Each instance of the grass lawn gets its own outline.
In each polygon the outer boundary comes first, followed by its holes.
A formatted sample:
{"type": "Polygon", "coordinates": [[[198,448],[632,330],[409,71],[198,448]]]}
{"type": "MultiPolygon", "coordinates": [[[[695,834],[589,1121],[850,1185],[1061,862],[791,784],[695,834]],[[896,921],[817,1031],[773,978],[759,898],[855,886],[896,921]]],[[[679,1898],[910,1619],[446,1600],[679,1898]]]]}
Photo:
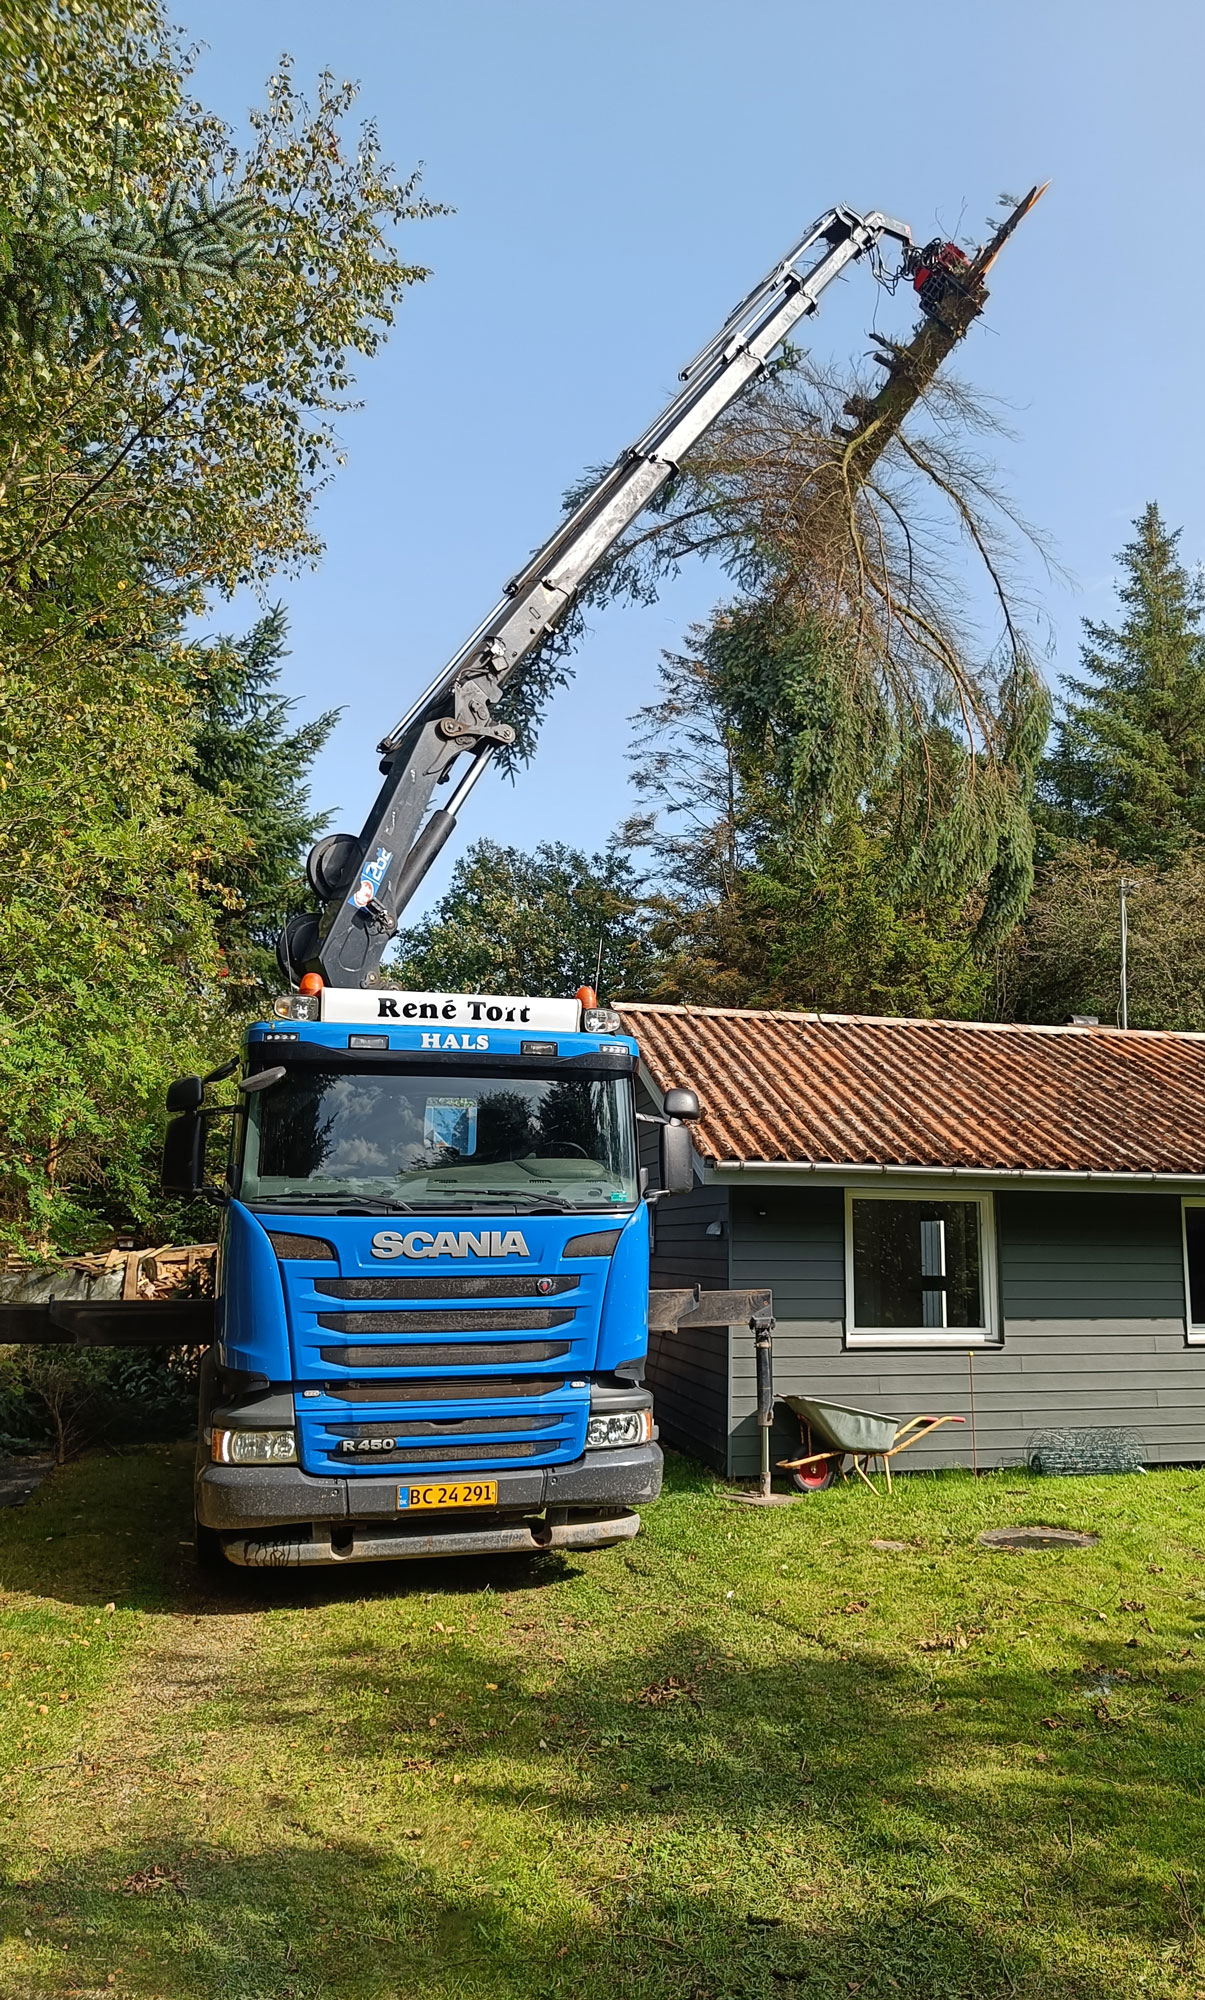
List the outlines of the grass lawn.
{"type": "Polygon", "coordinates": [[[0,1996],[133,1996],[145,2000],[528,2000],[561,1994],[583,2000],[790,2000],[790,1996],[1023,1996],[1025,2000],[1205,2000],[1205,1472],[1043,1482],[1022,1475],[902,1477],[892,1503],[846,1488],[767,1515],[730,1505],[713,1479],[680,1460],[635,1545],[593,1555],[246,1578],[219,1600],[193,1579],[186,1452],[151,1450],[80,1462],[0,1520],[3,1890],[0,1996]],[[978,1547],[981,1528],[1030,1521],[1090,1528],[1102,1538],[1092,1551],[1004,1556],[978,1547]]]}

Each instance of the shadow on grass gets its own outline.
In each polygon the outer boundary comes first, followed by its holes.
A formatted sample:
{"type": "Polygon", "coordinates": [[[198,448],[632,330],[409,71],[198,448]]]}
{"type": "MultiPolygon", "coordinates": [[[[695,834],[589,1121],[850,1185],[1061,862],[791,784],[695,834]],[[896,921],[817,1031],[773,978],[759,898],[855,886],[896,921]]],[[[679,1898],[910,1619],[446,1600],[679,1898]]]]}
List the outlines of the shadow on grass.
{"type": "MultiPolygon", "coordinates": [[[[173,1741],[157,1750],[153,1846],[102,1834],[105,1772],[97,1777],[97,1829],[66,1871],[23,1858],[3,1897],[24,1963],[15,1997],[113,1990],[145,2000],[418,2000],[529,2000],[563,1994],[578,2000],[753,2000],[907,1995],[910,2000],[1111,2000],[1145,1991],[1189,1996],[1205,1985],[1200,1859],[1205,1850],[1205,1687],[1198,1662],[1104,1633],[1090,1647],[1065,1639],[1059,1667],[1046,1672],[986,1646],[935,1657],[839,1628],[832,1637],[733,1619],[679,1597],[669,1614],[650,1611],[643,1574],[659,1557],[611,1554],[579,1590],[577,1566],[557,1557],[243,1578],[233,1604],[301,1607],[437,1594],[440,1623],[378,1638],[368,1622],[308,1634],[303,1656],[268,1652],[223,1661],[219,1714],[182,1704],[173,1741]],[[181,1740],[222,1719],[221,1739],[203,1753],[260,1765],[294,1751],[285,1781],[264,1771],[247,1797],[243,1853],[216,1849],[201,1798],[162,1787],[181,1740]],[[445,1629],[487,1585],[509,1598],[472,1634],[445,1629]],[[158,1862],[181,1881],[128,1893],[122,1884],[158,1862]]],[[[188,1550],[188,1458],[145,1454],[79,1466],[2,1527],[4,1584],[86,1604],[127,1564],[131,1602],[195,1617],[200,1607],[188,1550]]],[[[185,1641],[172,1656],[181,1685],[203,1687],[214,1660],[185,1641]]]]}
{"type": "Polygon", "coordinates": [[[315,1609],[323,1605],[439,1592],[447,1597],[542,1587],[581,1574],[578,1560],[562,1556],[472,1558],[316,1568],[308,1571],[248,1571],[229,1564],[214,1577],[198,1572],[193,1545],[192,1494],[193,1446],[179,1445],[119,1452],[101,1451],[59,1469],[21,1508],[0,1515],[0,1586],[90,1610],[116,1599],[127,1609],[194,1615],[197,1610],[243,1612],[255,1607],[315,1609]]]}
{"type": "MultiPolygon", "coordinates": [[[[34,1870],[6,1896],[14,1929],[51,1939],[86,1989],[120,1964],[129,1994],[162,2000],[414,1996],[648,1996],[648,2000],[765,2000],[765,1996],[908,1995],[911,2000],[1118,2000],[1123,1993],[1195,1994],[1203,1980],[1201,1735],[1185,1682],[1136,1681],[1129,1714],[1101,1717],[1096,1662],[1052,1676],[959,1662],[934,1686],[912,1663],[807,1653],[761,1665],[716,1658],[714,1632],[689,1624],[634,1654],[618,1631],[591,1640],[589,1660],[561,1664],[540,1632],[529,1655],[496,1640],[405,1650],[356,1636],[353,1654],[311,1642],[302,1661],[235,1662],[221,1685],[222,1757],[266,1763],[247,1799],[241,1854],[215,1851],[206,1832],[212,1804],[163,1788],[181,1737],[159,1754],[150,1844],[97,1842],[73,1860],[70,1874],[34,1870]],[[130,1875],[166,1860],[187,1892],[121,1893],[130,1875]],[[287,1778],[265,1767],[292,1749],[287,1778]]],[[[198,1743],[217,1714],[201,1706],[179,1724],[198,1743]]],[[[20,1992],[64,1992],[51,1980],[20,1992]]]]}
{"type": "MultiPolygon", "coordinates": [[[[113,1992],[140,2000],[399,2000],[547,2000],[563,1995],[589,2000],[829,2000],[851,1992],[879,2000],[903,1993],[910,2000],[1117,2000],[1122,1989],[1105,1969],[1053,1960],[1049,1938],[1023,1924],[980,1915],[914,1877],[851,1907],[808,1901],[796,1914],[767,1922],[736,1880],[716,1893],[662,1892],[639,1883],[601,1884],[573,1905],[547,1887],[466,1879],[459,1885],[413,1850],[390,1856],[368,1842],[342,1839],[319,1849],[267,1844],[236,1859],[214,1851],[181,1857],[180,1886],[138,1896],[121,1888],[147,1856],[119,1848],[97,1853],[66,1882],[40,1877],[20,1997],[113,1992]]],[[[11,1907],[24,1900],[15,1882],[4,1894],[11,1907]]]]}

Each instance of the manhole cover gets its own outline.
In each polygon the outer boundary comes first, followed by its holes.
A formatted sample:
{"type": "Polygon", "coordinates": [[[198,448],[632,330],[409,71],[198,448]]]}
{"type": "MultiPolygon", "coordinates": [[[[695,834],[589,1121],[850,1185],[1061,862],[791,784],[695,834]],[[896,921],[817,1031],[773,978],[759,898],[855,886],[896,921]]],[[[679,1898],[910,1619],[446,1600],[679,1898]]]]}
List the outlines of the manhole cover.
{"type": "Polygon", "coordinates": [[[1051,1550],[1095,1547],[1099,1540],[1099,1536],[1074,1530],[1047,1526],[1022,1526],[989,1530],[980,1534],[979,1541],[985,1547],[1006,1552],[1023,1552],[1033,1550],[1051,1550]]]}

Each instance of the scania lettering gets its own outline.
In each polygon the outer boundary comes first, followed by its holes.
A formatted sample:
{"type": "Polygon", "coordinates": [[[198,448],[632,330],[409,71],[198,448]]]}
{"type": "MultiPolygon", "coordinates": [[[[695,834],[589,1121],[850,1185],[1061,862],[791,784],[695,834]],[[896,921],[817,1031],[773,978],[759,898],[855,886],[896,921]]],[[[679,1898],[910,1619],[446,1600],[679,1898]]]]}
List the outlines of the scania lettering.
{"type": "Polygon", "coordinates": [[[378,1231],[371,1240],[371,1252],[374,1257],[383,1258],[405,1257],[426,1258],[450,1255],[460,1258],[468,1256],[502,1258],[514,1255],[529,1257],[526,1241],[520,1231],[489,1231],[478,1233],[441,1231],[434,1235],[421,1231],[411,1231],[403,1235],[395,1231],[378,1231]]]}

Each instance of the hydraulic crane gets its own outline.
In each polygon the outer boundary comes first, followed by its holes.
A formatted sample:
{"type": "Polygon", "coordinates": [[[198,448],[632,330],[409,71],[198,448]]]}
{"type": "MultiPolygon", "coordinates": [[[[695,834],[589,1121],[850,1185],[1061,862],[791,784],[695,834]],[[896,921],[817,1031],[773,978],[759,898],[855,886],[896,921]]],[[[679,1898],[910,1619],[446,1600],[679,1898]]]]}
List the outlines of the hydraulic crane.
{"type": "Polygon", "coordinates": [[[863,215],[839,205],[827,211],[739,304],[717,333],[679,375],[683,387],[643,435],[619,458],[507,587],[504,596],[379,745],[383,782],[359,835],[335,834],[319,842],[308,857],[307,874],[323,913],[294,916],[280,937],[280,965],[293,984],[308,970],[333,987],[363,987],[375,972],[404,911],[456,824],[460,808],[498,750],[514,741],[514,730],[497,714],[508,688],[562,621],[590,576],[711,426],[760,373],[800,320],[816,314],[823,291],[851,264],[875,251],[884,238],[911,246],[909,226],[876,211],[863,215]],[[461,759],[468,759],[446,803],[429,812],[436,787],[450,780],[461,759]]]}

